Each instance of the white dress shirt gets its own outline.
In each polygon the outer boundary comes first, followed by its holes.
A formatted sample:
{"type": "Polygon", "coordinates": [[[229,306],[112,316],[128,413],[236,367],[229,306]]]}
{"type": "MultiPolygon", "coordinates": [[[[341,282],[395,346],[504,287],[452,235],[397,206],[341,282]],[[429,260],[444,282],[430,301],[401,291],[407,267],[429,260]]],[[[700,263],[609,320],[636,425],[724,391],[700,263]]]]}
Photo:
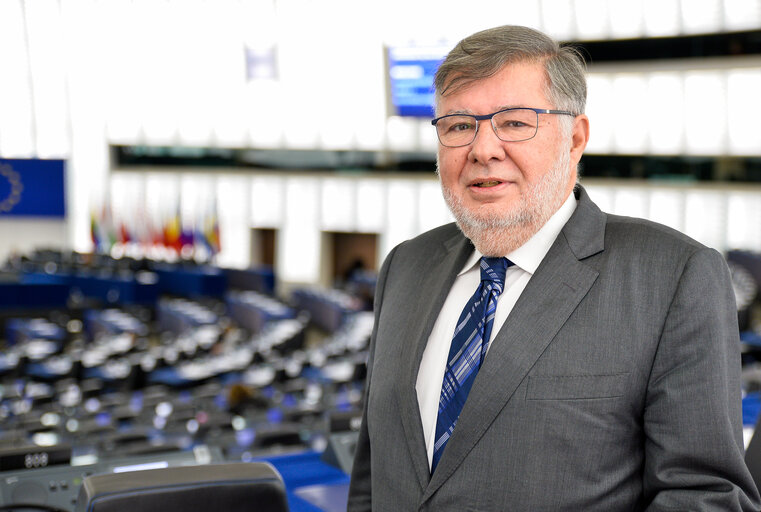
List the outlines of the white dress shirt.
{"type": "MultiPolygon", "coordinates": [[[[424,351],[416,382],[416,389],[430,468],[432,460],[439,401],[445,366],[457,320],[466,304],[480,284],[480,271],[479,264],[482,254],[475,250],[457,276],[435,323],[424,351]]],[[[554,242],[560,232],[575,210],[577,202],[572,192],[563,204],[539,231],[522,246],[505,256],[515,264],[507,269],[504,290],[498,300],[490,342],[498,332],[534,273],[554,242]]]]}

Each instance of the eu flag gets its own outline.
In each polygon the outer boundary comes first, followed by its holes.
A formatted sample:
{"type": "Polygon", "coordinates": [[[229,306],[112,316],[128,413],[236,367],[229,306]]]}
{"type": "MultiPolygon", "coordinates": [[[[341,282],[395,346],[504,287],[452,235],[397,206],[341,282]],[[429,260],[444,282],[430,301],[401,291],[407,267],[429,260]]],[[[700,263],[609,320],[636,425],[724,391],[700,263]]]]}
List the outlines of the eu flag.
{"type": "Polygon", "coordinates": [[[0,159],[0,218],[11,216],[46,217],[61,218],[65,217],[65,177],[63,160],[16,159],[0,159]]]}

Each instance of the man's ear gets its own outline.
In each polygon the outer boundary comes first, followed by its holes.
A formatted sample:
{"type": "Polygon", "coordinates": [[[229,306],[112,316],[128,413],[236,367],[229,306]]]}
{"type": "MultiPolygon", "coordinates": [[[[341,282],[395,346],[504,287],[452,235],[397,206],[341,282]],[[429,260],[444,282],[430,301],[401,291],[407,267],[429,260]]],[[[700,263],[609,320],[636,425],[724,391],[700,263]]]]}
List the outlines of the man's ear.
{"type": "Polygon", "coordinates": [[[572,135],[571,154],[571,161],[574,165],[579,162],[588,142],[590,133],[589,128],[589,118],[584,114],[579,114],[574,120],[572,135]]]}

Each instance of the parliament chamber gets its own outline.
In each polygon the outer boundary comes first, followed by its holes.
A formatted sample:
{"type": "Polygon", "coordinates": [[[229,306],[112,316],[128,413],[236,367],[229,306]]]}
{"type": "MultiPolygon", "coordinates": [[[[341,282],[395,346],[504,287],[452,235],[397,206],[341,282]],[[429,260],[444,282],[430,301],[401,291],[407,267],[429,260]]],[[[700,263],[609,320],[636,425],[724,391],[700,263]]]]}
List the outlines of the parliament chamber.
{"type": "Polygon", "coordinates": [[[353,439],[358,428],[367,348],[373,320],[366,301],[344,290],[312,287],[294,288],[286,298],[275,294],[272,268],[226,269],[188,262],[171,264],[47,250],[8,262],[0,275],[0,316],[3,328],[3,347],[0,362],[0,501],[5,508],[15,504],[54,506],[59,510],[73,510],[84,477],[141,469],[155,469],[211,464],[267,462],[282,477],[290,511],[337,510],[345,506],[353,439]]]}
{"type": "MultiPolygon", "coordinates": [[[[51,250],[41,250],[6,261],[0,272],[0,320],[3,332],[0,359],[0,504],[4,510],[128,510],[137,506],[119,474],[147,471],[143,482],[126,481],[152,496],[172,496],[169,502],[181,504],[176,488],[222,492],[214,484],[245,481],[253,488],[263,481],[264,494],[275,492],[274,504],[295,511],[345,510],[354,445],[359,424],[368,345],[372,327],[372,273],[357,273],[339,288],[296,287],[278,294],[275,276],[270,266],[231,269],[188,261],[173,263],[51,250]],[[190,475],[196,479],[179,484],[176,476],[160,472],[203,466],[206,470],[190,475]],[[111,495],[118,508],[81,508],[111,495]],[[245,480],[251,470],[258,476],[245,480]]],[[[761,474],[761,441],[751,438],[761,415],[761,332],[753,328],[760,311],[761,253],[732,250],[726,255],[736,292],[743,357],[743,414],[749,465],[757,479],[761,474]]]]}
{"type": "Polygon", "coordinates": [[[735,290],[742,361],[742,411],[747,465],[761,488],[761,392],[761,129],[761,0],[538,0],[534,2],[479,1],[467,6],[436,0],[367,2],[284,0],[1,0],[0,5],[0,385],[0,511],[98,512],[191,510],[329,512],[346,510],[349,476],[360,423],[377,273],[386,256],[400,243],[454,220],[440,192],[432,83],[437,66],[460,38],[476,30],[504,24],[532,26],[577,49],[587,65],[589,140],[579,166],[580,182],[600,209],[610,214],[644,218],[673,228],[726,256],[735,290]]]}

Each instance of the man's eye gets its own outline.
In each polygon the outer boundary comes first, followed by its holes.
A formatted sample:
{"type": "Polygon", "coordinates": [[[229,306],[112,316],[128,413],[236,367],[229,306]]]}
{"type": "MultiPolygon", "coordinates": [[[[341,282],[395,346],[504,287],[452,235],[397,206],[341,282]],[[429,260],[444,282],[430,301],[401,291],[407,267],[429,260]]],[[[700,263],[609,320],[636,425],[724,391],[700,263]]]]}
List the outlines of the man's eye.
{"type": "Polygon", "coordinates": [[[453,132],[457,132],[470,131],[474,129],[474,124],[466,122],[458,122],[451,125],[448,131],[453,132]]]}
{"type": "Polygon", "coordinates": [[[503,129],[509,129],[524,128],[528,126],[527,124],[520,120],[512,119],[507,119],[500,123],[499,127],[503,129]]]}

